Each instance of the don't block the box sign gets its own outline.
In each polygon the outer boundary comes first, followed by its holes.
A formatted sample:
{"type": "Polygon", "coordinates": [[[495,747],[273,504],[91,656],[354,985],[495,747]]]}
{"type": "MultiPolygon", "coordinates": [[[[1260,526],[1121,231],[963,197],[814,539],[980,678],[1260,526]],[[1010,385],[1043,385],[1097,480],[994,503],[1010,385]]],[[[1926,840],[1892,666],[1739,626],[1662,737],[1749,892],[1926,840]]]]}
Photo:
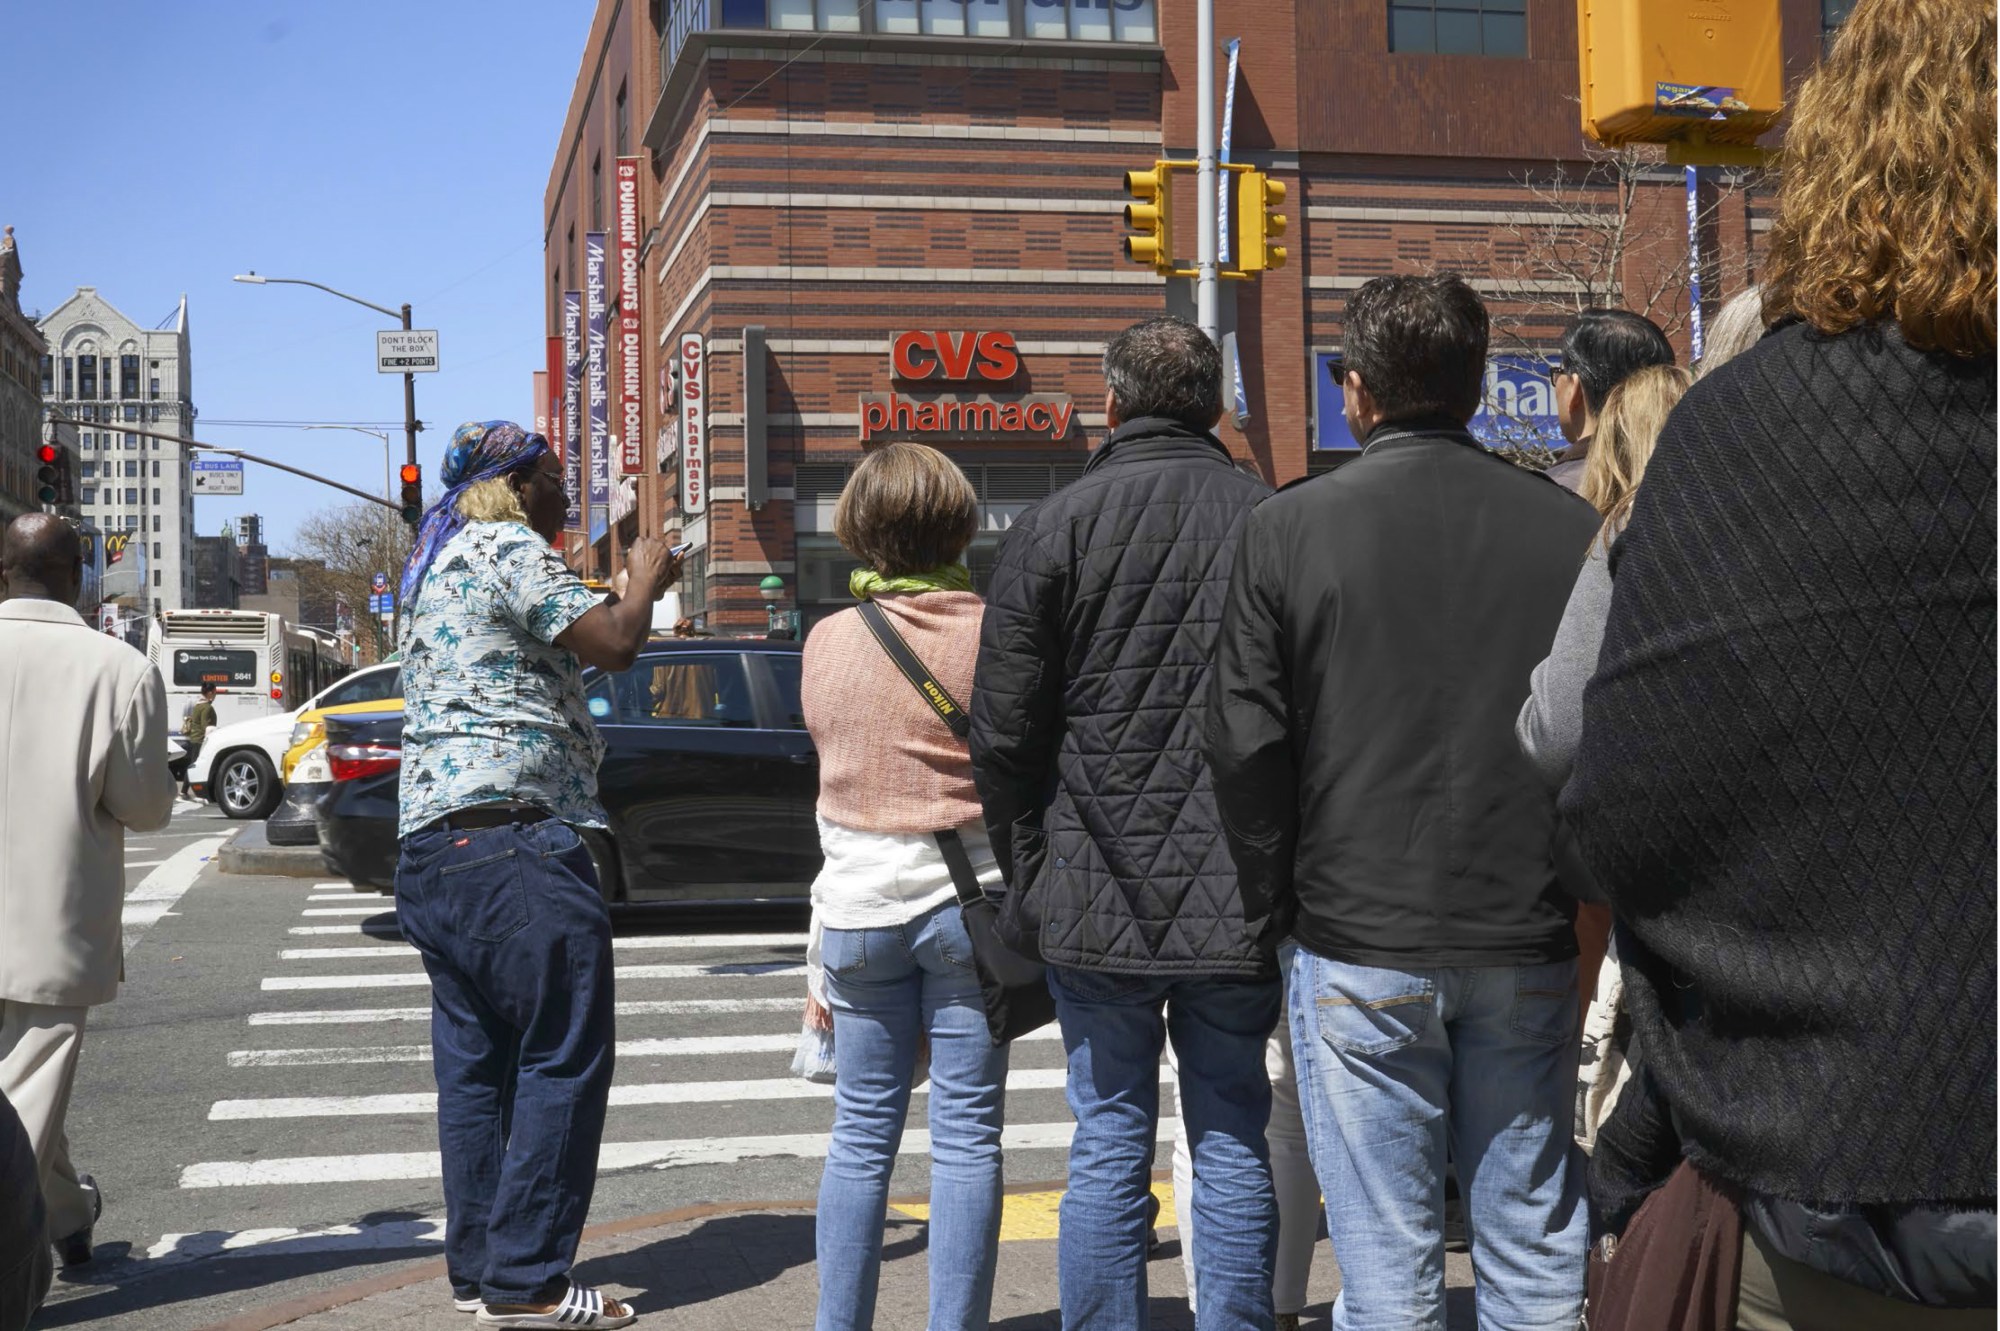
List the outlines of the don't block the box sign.
{"type": "Polygon", "coordinates": [[[1075,405],[1067,394],[1027,392],[1021,384],[1023,365],[1013,334],[999,331],[913,331],[896,334],[890,341],[891,374],[897,385],[888,391],[859,394],[860,439],[864,442],[899,440],[922,442],[1008,441],[1063,442],[1075,427],[1075,405]]]}

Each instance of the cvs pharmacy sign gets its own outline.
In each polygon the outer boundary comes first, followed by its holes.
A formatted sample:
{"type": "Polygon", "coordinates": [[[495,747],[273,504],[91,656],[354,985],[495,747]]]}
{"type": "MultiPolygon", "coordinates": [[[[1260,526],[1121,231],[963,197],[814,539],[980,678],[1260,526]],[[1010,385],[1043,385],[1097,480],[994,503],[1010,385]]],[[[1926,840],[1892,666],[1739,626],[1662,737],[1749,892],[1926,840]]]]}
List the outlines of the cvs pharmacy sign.
{"type": "Polygon", "coordinates": [[[911,331],[897,334],[889,342],[892,378],[907,387],[883,393],[861,393],[859,417],[861,441],[891,438],[930,442],[987,440],[1060,441],[1071,435],[1075,406],[1067,395],[1006,391],[1021,373],[1021,358],[1013,334],[1001,331],[911,331]]]}

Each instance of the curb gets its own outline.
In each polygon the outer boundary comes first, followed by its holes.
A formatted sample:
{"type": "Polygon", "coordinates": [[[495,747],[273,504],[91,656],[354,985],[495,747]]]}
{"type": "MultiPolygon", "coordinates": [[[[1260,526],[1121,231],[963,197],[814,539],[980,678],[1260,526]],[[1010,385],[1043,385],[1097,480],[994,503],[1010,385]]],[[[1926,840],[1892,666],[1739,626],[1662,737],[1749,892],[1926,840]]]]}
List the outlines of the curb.
{"type": "Polygon", "coordinates": [[[236,831],[219,851],[218,860],[220,871],[225,874],[294,877],[324,879],[332,875],[325,865],[318,847],[277,847],[269,844],[262,823],[252,823],[236,831]]]}
{"type": "MultiPolygon", "coordinates": [[[[246,1312],[197,1329],[201,1331],[272,1331],[300,1320],[447,1275],[443,1259],[433,1259],[246,1312]]],[[[722,1215],[764,1212],[814,1212],[817,1200],[704,1203],[585,1227],[578,1245],[595,1240],[722,1215]]],[[[1042,1192],[1064,1188],[1063,1182],[1013,1183],[1002,1188],[1006,1194],[1042,1192]]],[[[927,1195],[888,1198],[888,1208],[929,1202],[927,1195]]],[[[1154,1178],[1169,1177],[1169,1171],[1155,1170],[1154,1178]]]]}

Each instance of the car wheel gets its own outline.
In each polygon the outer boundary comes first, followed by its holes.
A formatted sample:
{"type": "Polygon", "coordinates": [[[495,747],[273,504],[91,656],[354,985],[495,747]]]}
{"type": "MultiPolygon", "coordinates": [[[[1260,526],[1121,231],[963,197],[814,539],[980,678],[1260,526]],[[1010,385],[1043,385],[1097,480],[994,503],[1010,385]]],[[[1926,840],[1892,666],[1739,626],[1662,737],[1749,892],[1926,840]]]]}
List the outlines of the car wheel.
{"type": "Polygon", "coordinates": [[[607,904],[617,903],[624,899],[623,885],[617,872],[615,855],[605,843],[604,837],[594,829],[580,829],[581,839],[592,860],[600,893],[607,904]]]}
{"type": "Polygon", "coordinates": [[[268,758],[257,750],[241,750],[221,760],[210,776],[221,811],[229,818],[244,820],[265,818],[277,805],[282,795],[282,787],[268,758]]]}

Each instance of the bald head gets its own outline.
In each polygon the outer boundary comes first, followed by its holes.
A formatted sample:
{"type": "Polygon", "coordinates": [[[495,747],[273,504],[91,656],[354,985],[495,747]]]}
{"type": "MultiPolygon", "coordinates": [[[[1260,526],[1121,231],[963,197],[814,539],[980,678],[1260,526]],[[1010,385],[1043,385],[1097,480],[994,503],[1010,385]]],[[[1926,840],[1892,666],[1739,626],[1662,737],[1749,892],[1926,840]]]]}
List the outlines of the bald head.
{"type": "Polygon", "coordinates": [[[73,607],[81,590],[82,542],[74,526],[50,514],[32,513],[21,516],[8,526],[0,543],[0,575],[4,575],[9,598],[53,600],[73,607]]]}

